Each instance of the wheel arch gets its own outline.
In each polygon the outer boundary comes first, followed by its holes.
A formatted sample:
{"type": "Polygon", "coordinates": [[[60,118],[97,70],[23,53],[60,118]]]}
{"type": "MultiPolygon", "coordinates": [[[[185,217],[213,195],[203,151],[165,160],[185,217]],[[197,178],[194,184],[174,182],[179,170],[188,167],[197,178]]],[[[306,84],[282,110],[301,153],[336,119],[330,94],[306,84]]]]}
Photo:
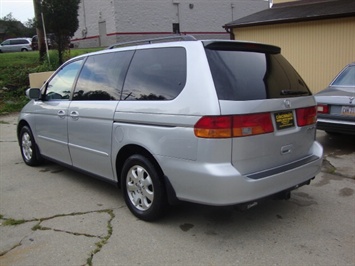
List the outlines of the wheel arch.
{"type": "Polygon", "coordinates": [[[146,149],[138,145],[137,145],[132,144],[122,147],[117,155],[116,160],[116,167],[118,182],[119,187],[121,184],[121,172],[124,164],[127,159],[131,156],[135,154],[139,154],[144,156],[148,158],[154,165],[161,174],[163,174],[163,172],[157,161],[151,153],[146,149]]]}
{"type": "Polygon", "coordinates": [[[40,152],[40,150],[36,142],[35,137],[31,128],[28,122],[22,119],[22,120],[19,121],[17,127],[17,135],[18,143],[21,149],[22,149],[21,144],[21,133],[24,127],[27,127],[29,132],[30,132],[31,136],[33,139],[34,146],[35,152],[36,162],[34,162],[30,164],[26,163],[27,164],[31,166],[34,166],[40,164],[43,160],[43,158],[40,152]]]}
{"type": "Polygon", "coordinates": [[[20,135],[21,129],[25,126],[26,126],[32,131],[31,127],[30,126],[27,121],[23,120],[21,120],[18,122],[17,129],[17,138],[19,145],[20,143],[20,135]]]}
{"type": "Polygon", "coordinates": [[[152,154],[146,149],[138,145],[131,144],[123,147],[122,147],[117,155],[116,159],[116,163],[117,179],[117,184],[121,189],[121,174],[123,166],[126,160],[131,156],[135,154],[139,154],[144,156],[149,159],[160,173],[161,174],[166,191],[169,203],[172,204],[177,204],[178,200],[176,196],[176,193],[168,178],[164,173],[158,162],[152,154]]]}

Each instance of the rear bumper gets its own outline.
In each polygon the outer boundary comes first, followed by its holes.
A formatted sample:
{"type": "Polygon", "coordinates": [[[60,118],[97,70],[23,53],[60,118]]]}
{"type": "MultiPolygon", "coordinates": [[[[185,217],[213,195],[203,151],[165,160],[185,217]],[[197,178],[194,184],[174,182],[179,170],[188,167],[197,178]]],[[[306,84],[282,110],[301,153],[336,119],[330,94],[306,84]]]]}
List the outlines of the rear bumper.
{"type": "Polygon", "coordinates": [[[175,191],[177,198],[181,200],[216,206],[231,205],[248,202],[263,198],[298,186],[307,182],[320,172],[322,162],[323,148],[318,142],[314,142],[312,149],[311,160],[304,160],[300,163],[288,164],[292,167],[283,166],[278,168],[285,171],[278,171],[274,169],[269,170],[262,173],[263,178],[250,178],[249,175],[241,175],[230,163],[218,164],[209,164],[193,161],[184,161],[176,159],[163,157],[158,159],[165,161],[160,164],[165,166],[164,172],[175,191]],[[269,175],[265,175],[268,171],[269,175]]]}
{"type": "Polygon", "coordinates": [[[318,118],[317,123],[317,129],[332,132],[347,134],[355,135],[355,121],[345,121],[328,119],[318,118]]]}

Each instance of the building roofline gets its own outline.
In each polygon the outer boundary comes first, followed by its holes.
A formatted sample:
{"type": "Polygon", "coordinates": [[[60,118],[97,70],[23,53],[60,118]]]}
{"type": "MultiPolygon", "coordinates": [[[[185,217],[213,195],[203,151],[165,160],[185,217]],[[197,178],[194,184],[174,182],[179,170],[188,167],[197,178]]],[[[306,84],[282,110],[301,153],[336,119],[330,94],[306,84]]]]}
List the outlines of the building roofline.
{"type": "Polygon", "coordinates": [[[247,27],[254,26],[270,25],[286,23],[290,23],[310,21],[340,18],[351,17],[355,17],[355,6],[353,0],[336,0],[310,1],[299,1],[287,3],[276,4],[271,8],[247,16],[226,24],[222,27],[226,29],[247,27]]]}

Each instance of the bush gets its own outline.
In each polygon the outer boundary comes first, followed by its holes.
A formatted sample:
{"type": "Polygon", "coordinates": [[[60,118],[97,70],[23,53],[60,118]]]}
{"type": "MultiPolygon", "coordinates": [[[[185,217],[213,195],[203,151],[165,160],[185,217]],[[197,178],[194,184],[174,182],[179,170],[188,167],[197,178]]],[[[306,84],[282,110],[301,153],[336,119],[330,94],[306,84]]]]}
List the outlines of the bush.
{"type": "Polygon", "coordinates": [[[44,62],[43,64],[37,66],[27,65],[29,66],[11,65],[0,68],[1,75],[0,84],[0,115],[6,113],[19,111],[28,101],[25,95],[25,91],[29,88],[29,79],[28,77],[30,73],[35,73],[39,72],[55,70],[57,66],[48,64],[48,62],[44,62]]]}
{"type": "MultiPolygon", "coordinates": [[[[55,70],[59,67],[58,52],[53,50],[49,51],[49,62],[46,55],[46,60],[42,63],[39,62],[39,56],[37,51],[32,52],[6,53],[0,54],[0,115],[3,114],[20,111],[21,109],[28,101],[25,95],[25,91],[29,88],[29,79],[28,77],[30,73],[35,73],[55,70]]],[[[67,60],[73,57],[81,54],[99,50],[97,49],[75,49],[65,53],[65,59],[67,60]]]]}

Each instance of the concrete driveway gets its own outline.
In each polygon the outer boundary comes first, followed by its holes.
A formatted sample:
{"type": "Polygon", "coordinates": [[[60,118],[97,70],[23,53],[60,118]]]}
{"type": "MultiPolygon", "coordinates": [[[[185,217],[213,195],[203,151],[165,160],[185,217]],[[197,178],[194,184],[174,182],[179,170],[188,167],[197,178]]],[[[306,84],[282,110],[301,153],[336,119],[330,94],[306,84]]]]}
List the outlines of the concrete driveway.
{"type": "Polygon", "coordinates": [[[355,265],[355,144],[354,137],[346,136],[330,136],[319,130],[318,139],[325,147],[325,158],[323,170],[309,186],[305,186],[293,192],[291,200],[285,201],[267,201],[247,211],[242,212],[232,207],[209,207],[186,203],[171,208],[165,218],[157,222],[149,223],[138,220],[129,212],[124,203],[121,191],[105,183],[55,164],[49,163],[39,167],[29,167],[24,164],[21,157],[15,134],[17,115],[0,116],[0,265],[179,265],[355,265]]]}

